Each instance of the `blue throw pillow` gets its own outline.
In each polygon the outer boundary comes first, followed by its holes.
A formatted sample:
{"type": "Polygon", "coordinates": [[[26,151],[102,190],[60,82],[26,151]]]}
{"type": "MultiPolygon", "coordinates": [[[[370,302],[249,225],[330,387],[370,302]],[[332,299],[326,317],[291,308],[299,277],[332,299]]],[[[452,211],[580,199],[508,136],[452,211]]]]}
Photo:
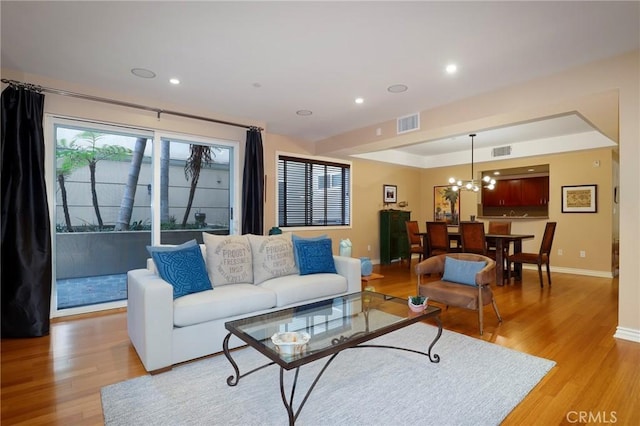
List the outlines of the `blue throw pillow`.
{"type": "Polygon", "coordinates": [[[330,238],[326,238],[315,241],[306,239],[298,241],[294,248],[298,256],[300,275],[304,275],[320,273],[337,273],[332,252],[332,242],[330,238]]]}
{"type": "Polygon", "coordinates": [[[324,234],[316,237],[312,237],[306,238],[298,236],[294,234],[292,234],[292,240],[295,264],[299,267],[299,262],[296,245],[298,241],[317,241],[325,239],[329,239],[328,235],[324,234]]]}
{"type": "Polygon", "coordinates": [[[472,261],[460,260],[447,256],[445,259],[445,265],[442,280],[457,283],[474,286],[476,285],[475,278],[476,274],[486,266],[486,261],[472,261]]]}
{"type": "Polygon", "coordinates": [[[163,246],[157,247],[147,246],[147,249],[151,255],[161,278],[173,286],[173,299],[189,294],[209,290],[213,288],[207,273],[205,262],[203,258],[201,250],[196,240],[193,240],[174,247],[163,246]]]}

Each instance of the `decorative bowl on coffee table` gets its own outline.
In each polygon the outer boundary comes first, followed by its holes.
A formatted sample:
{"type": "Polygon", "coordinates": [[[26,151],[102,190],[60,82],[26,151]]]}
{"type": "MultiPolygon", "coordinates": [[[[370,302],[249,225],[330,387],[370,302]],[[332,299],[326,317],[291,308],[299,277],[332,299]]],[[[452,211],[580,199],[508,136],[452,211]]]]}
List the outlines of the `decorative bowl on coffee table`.
{"type": "Polygon", "coordinates": [[[310,339],[310,335],[305,332],[279,332],[273,335],[271,339],[279,353],[282,355],[294,355],[301,354],[304,350],[304,348],[310,339]]]}

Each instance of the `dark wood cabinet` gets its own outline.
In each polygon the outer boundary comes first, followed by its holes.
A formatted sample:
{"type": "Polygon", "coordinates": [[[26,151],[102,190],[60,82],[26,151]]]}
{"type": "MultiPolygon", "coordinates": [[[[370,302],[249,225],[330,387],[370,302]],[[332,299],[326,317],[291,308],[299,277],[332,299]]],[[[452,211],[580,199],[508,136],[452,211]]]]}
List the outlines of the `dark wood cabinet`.
{"type": "Polygon", "coordinates": [[[549,197],[549,180],[548,175],[544,177],[539,177],[524,179],[522,179],[522,184],[521,188],[522,196],[522,205],[529,206],[547,205],[549,197]]]}
{"type": "Polygon", "coordinates": [[[482,188],[482,201],[483,205],[488,206],[498,207],[517,206],[521,205],[521,179],[511,179],[507,180],[501,180],[497,181],[494,189],[490,190],[486,188],[482,188]]]}
{"type": "Polygon", "coordinates": [[[482,205],[490,207],[519,207],[547,205],[549,196],[549,179],[548,176],[541,177],[498,180],[493,191],[486,188],[482,188],[482,205]]]}
{"type": "Polygon", "coordinates": [[[405,223],[410,220],[410,212],[398,210],[380,210],[380,233],[379,237],[380,243],[380,260],[381,264],[388,264],[395,259],[404,259],[408,258],[409,249],[405,223]]]}

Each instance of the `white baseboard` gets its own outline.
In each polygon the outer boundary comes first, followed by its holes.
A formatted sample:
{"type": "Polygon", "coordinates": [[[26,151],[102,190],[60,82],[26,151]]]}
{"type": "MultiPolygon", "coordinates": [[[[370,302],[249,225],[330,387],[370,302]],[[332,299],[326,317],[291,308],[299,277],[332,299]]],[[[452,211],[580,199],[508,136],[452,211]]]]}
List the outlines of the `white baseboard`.
{"type": "MultiPolygon", "coordinates": [[[[551,271],[554,273],[564,273],[578,275],[590,276],[604,278],[614,278],[614,275],[612,271],[603,271],[582,269],[562,267],[554,266],[552,264],[551,271]]],[[[537,270],[537,266],[529,264],[523,264],[524,269],[537,270]]],[[[371,259],[372,264],[376,265],[380,264],[380,259],[371,259]]],[[[394,259],[390,262],[394,263],[399,261],[399,259],[394,259]]],[[[546,267],[543,266],[543,273],[546,274],[546,267]]]]}
{"type": "MultiPolygon", "coordinates": [[[[614,278],[612,271],[605,271],[591,270],[572,268],[553,266],[552,264],[551,269],[552,273],[565,273],[570,274],[590,276],[604,278],[614,278]]],[[[524,264],[523,267],[525,269],[537,270],[537,265],[524,264]]],[[[543,273],[546,274],[546,267],[543,266],[543,273]]]]}
{"type": "Polygon", "coordinates": [[[613,337],[616,338],[630,341],[640,343],[640,330],[627,328],[618,326],[615,333],[613,337]]]}

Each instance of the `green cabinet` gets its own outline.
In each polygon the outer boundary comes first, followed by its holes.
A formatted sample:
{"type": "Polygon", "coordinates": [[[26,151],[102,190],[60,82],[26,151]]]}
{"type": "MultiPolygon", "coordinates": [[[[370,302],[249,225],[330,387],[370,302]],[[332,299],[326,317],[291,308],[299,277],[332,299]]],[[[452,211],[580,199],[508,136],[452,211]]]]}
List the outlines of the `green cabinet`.
{"type": "Polygon", "coordinates": [[[409,245],[405,223],[410,220],[410,212],[398,210],[380,210],[380,260],[381,264],[388,264],[395,259],[407,259],[409,256],[409,245]]]}

